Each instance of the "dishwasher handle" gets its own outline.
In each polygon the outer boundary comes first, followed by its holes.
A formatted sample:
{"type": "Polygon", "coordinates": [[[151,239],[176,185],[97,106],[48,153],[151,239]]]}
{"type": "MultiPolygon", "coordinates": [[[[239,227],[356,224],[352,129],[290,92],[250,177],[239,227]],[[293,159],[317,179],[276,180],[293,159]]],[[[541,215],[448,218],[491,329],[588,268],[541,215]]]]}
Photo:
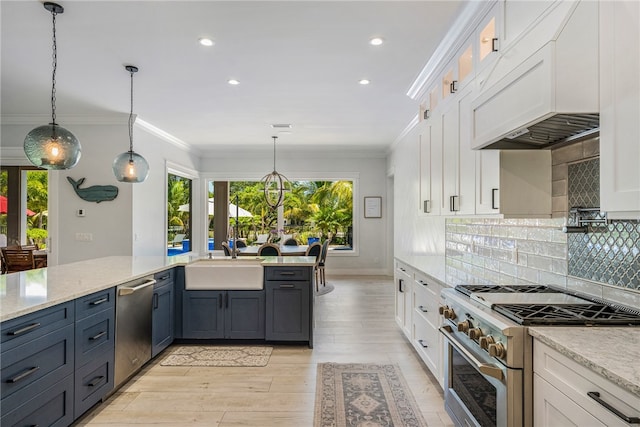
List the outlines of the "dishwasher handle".
{"type": "Polygon", "coordinates": [[[121,296],[131,295],[137,291],[147,287],[155,284],[157,280],[153,279],[149,279],[143,283],[134,287],[122,287],[118,288],[118,295],[121,296]]]}

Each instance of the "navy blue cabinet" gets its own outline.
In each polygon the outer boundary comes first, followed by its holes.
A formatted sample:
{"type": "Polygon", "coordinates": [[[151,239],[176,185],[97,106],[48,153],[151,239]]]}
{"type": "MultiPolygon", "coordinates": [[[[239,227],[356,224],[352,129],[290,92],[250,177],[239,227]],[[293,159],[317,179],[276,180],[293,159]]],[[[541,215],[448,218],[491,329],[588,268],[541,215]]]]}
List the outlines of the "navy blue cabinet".
{"type": "Polygon", "coordinates": [[[266,324],[265,339],[271,341],[307,341],[312,348],[313,295],[311,291],[313,284],[311,280],[313,267],[295,266],[289,267],[266,267],[265,275],[266,307],[266,324]]]}
{"type": "Polygon", "coordinates": [[[175,306],[174,297],[175,293],[174,286],[174,270],[173,269],[157,273],[154,277],[156,281],[153,292],[152,337],[152,357],[154,357],[171,344],[174,339],[174,332],[175,306]]]}
{"type": "Polygon", "coordinates": [[[75,350],[74,413],[76,419],[109,393],[114,387],[115,333],[115,288],[110,288],[75,300],[75,350]]]}
{"type": "Polygon", "coordinates": [[[225,338],[232,339],[264,339],[265,335],[264,323],[265,303],[264,290],[248,291],[196,291],[184,290],[182,297],[183,329],[182,338],[217,339],[225,338]]]}
{"type": "Polygon", "coordinates": [[[74,419],[73,407],[74,337],[74,303],[70,302],[48,308],[37,312],[4,322],[0,326],[2,336],[0,409],[2,426],[27,425],[69,425],[74,419]]]}

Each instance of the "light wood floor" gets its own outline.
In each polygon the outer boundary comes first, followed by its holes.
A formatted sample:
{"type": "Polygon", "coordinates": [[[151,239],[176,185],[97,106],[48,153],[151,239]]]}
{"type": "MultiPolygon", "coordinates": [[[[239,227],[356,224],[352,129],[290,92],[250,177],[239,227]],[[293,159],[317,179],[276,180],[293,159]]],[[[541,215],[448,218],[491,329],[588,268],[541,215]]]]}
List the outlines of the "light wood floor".
{"type": "Polygon", "coordinates": [[[392,277],[370,276],[342,276],[327,279],[336,286],[334,291],[316,298],[315,310],[315,344],[313,350],[303,346],[276,346],[267,367],[234,368],[224,367],[174,367],[160,366],[161,354],[117,392],[78,421],[77,426],[124,425],[208,426],[311,427],[313,422],[317,362],[395,363],[399,365],[429,426],[452,426],[451,420],[443,409],[442,392],[438,384],[421,362],[413,349],[401,333],[394,320],[394,286],[392,277]]]}

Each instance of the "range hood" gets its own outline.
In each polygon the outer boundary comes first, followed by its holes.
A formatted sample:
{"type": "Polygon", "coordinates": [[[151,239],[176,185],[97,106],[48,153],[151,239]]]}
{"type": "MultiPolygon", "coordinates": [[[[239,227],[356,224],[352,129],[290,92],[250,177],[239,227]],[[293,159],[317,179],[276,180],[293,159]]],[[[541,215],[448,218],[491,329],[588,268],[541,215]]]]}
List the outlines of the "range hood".
{"type": "Polygon", "coordinates": [[[482,148],[485,149],[535,149],[557,147],[593,138],[599,136],[599,114],[556,114],[539,122],[516,130],[508,134],[503,138],[482,148]]]}
{"type": "Polygon", "coordinates": [[[485,78],[484,86],[477,97],[471,102],[472,132],[471,148],[476,149],[544,149],[599,136],[599,66],[598,33],[592,29],[598,26],[598,8],[596,2],[581,1],[577,2],[557,2],[554,11],[521,40],[502,53],[491,72],[485,78]],[[518,57],[519,53],[530,52],[537,47],[530,55],[518,57]]]}

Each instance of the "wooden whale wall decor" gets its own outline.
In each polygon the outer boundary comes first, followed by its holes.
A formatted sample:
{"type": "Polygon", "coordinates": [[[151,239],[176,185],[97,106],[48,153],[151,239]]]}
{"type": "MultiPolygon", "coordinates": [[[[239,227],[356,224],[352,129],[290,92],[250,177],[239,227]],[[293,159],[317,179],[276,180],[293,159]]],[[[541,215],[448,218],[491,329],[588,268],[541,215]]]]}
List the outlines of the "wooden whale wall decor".
{"type": "Polygon", "coordinates": [[[85,188],[79,188],[86,179],[82,178],[77,181],[68,176],[67,179],[69,181],[77,195],[82,199],[86,201],[99,203],[103,201],[110,201],[116,198],[118,194],[118,187],[111,185],[95,185],[85,188]]]}

